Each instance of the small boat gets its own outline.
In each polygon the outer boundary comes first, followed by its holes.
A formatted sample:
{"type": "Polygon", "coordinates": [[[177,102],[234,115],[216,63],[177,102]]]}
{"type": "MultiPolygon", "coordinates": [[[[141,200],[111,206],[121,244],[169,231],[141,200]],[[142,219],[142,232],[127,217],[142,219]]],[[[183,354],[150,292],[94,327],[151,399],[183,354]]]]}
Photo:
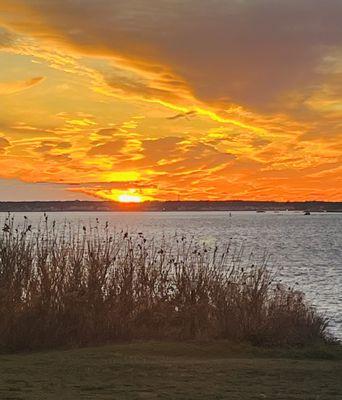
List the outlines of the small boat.
{"type": "Polygon", "coordinates": [[[305,210],[304,215],[311,215],[310,211],[306,211],[305,210]]]}
{"type": "Polygon", "coordinates": [[[258,210],[255,212],[260,213],[264,213],[267,211],[263,210],[258,210]]]}

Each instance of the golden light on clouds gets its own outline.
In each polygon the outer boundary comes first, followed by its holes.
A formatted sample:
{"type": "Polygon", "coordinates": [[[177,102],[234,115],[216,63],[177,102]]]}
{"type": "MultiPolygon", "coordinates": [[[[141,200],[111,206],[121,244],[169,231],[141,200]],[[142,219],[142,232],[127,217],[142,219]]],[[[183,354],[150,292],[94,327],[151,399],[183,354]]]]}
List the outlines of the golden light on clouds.
{"type": "Polygon", "coordinates": [[[208,0],[169,1],[161,0],[83,2],[60,0],[1,0],[0,7],[0,195],[12,185],[11,198],[25,200],[22,188],[26,186],[34,198],[80,199],[99,198],[126,201],[193,199],[342,200],[342,79],[342,30],[340,22],[342,3],[338,0],[330,0],[321,5],[310,0],[281,2],[258,0],[247,2],[218,0],[208,8],[208,0]]]}
{"type": "Polygon", "coordinates": [[[118,201],[122,203],[139,203],[143,201],[142,197],[138,195],[129,193],[124,193],[118,196],[118,201]]]}
{"type": "Polygon", "coordinates": [[[148,194],[144,194],[143,191],[132,188],[128,189],[110,189],[104,190],[98,189],[88,193],[98,198],[107,200],[111,200],[123,203],[140,203],[144,201],[153,200],[153,197],[149,196],[148,194]]]}

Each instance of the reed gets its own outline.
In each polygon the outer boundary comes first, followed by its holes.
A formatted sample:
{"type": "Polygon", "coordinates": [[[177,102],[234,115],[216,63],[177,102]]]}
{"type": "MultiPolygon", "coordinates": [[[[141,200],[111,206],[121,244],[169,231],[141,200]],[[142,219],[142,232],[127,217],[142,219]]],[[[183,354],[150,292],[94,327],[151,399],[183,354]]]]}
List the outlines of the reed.
{"type": "Polygon", "coordinates": [[[103,227],[99,222],[93,227],[78,227],[74,229],[70,223],[57,227],[45,217],[45,221],[34,229],[26,219],[22,227],[15,227],[13,218],[9,216],[4,223],[0,235],[0,349],[12,351],[64,346],[80,346],[117,341],[136,340],[158,340],[227,339],[240,342],[247,341],[259,345],[300,345],[331,340],[327,331],[327,320],[308,305],[302,293],[279,284],[267,267],[267,258],[255,266],[249,258],[243,258],[243,251],[236,251],[229,245],[224,248],[212,248],[185,237],[176,236],[171,239],[147,240],[142,233],[131,235],[127,232],[112,232],[107,224],[103,227]]]}

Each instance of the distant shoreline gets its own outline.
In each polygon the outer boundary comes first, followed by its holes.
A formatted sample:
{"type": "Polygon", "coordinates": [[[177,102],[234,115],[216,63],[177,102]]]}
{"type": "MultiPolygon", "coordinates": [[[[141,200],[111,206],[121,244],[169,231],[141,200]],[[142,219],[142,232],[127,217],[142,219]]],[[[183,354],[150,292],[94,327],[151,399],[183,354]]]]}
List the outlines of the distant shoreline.
{"type": "Polygon", "coordinates": [[[48,201],[8,202],[0,202],[0,212],[129,212],[183,212],[196,211],[200,212],[217,211],[224,211],[228,212],[241,211],[276,212],[284,211],[313,212],[342,212],[342,202],[328,202],[318,201],[296,202],[255,201],[238,201],[152,201],[140,203],[122,203],[110,201],[48,201]]]}

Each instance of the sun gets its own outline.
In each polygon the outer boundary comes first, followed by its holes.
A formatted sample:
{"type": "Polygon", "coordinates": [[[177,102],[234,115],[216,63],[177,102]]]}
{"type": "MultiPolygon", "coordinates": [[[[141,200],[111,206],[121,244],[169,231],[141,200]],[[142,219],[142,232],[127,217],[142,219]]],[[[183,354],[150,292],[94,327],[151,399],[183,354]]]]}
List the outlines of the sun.
{"type": "Polygon", "coordinates": [[[121,203],[141,203],[147,201],[154,200],[151,196],[143,192],[139,189],[131,188],[124,190],[114,188],[116,189],[100,190],[95,192],[97,197],[108,200],[121,203]]]}
{"type": "Polygon", "coordinates": [[[140,195],[134,194],[125,193],[118,196],[118,201],[122,203],[138,203],[142,202],[142,198],[140,195]]]}

